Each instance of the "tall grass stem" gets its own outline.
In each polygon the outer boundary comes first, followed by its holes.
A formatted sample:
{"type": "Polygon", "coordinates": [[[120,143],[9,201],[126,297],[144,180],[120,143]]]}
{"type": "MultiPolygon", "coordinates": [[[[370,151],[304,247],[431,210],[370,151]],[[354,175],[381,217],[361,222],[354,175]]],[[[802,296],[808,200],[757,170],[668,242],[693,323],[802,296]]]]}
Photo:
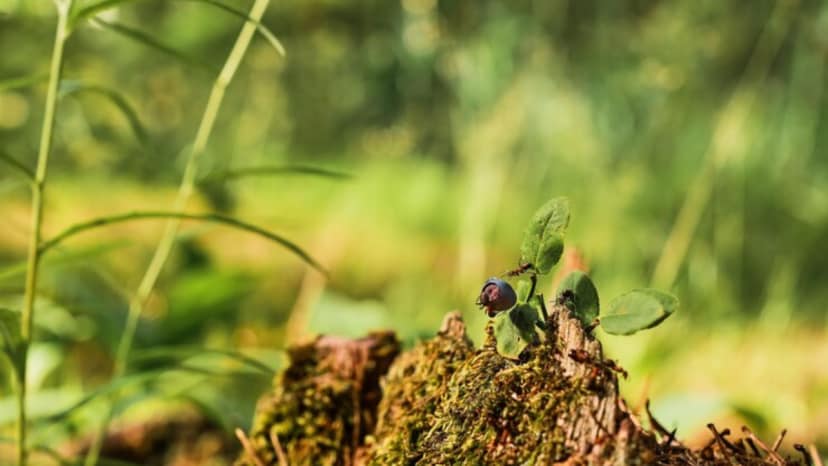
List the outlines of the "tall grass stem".
{"type": "Polygon", "coordinates": [[[716,178],[720,169],[733,154],[729,144],[732,128],[740,130],[755,102],[758,92],[749,90],[749,82],[758,87],[765,78],[787,35],[788,29],[792,23],[796,3],[780,1],[776,5],[757,41],[749,61],[733,93],[720,112],[710,141],[702,158],[702,164],[690,186],[663,247],[653,272],[651,283],[654,287],[668,289],[672,287],[685,260],[694,235],[713,196],[716,178]]]}
{"type": "Polygon", "coordinates": [[[36,294],[40,257],[39,245],[41,236],[43,218],[44,194],[49,155],[53,145],[55,119],[58,102],[58,91],[64,59],[64,47],[67,36],[67,23],[73,0],[56,0],[58,18],[51,61],[44,115],[35,174],[32,184],[32,194],[31,235],[27,255],[27,270],[25,280],[25,287],[21,319],[21,334],[23,341],[23,361],[17,371],[17,406],[18,410],[17,429],[17,465],[23,466],[27,465],[26,432],[27,428],[26,405],[26,357],[32,338],[32,330],[34,315],[34,303],[36,294]]]}
{"type": "MultiPolygon", "coordinates": [[[[256,23],[246,20],[223,67],[213,85],[192,146],[187,159],[183,175],[172,210],[180,212],[184,209],[194,190],[197,174],[198,162],[204,153],[215,123],[226,89],[232,80],[257,29],[256,23]]],[[[168,220],[159,243],[134,295],[130,300],[129,309],[126,323],[116,351],[114,372],[113,377],[119,377],[125,373],[128,359],[139,320],[145,305],[169,256],[180,225],[180,218],[168,220]]],[[[85,461],[86,466],[93,466],[97,463],[104,435],[112,414],[112,406],[110,402],[100,427],[96,434],[85,461]]],[[[259,22],[269,4],[269,0],[256,0],[251,9],[249,17],[254,21],[259,22]]]]}

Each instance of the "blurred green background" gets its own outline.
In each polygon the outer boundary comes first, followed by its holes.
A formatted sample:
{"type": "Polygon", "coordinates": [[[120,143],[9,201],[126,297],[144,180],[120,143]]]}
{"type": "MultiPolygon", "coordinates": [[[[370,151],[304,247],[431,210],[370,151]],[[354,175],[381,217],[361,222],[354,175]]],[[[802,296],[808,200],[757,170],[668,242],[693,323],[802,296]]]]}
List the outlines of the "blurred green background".
{"type": "MultiPolygon", "coordinates": [[[[792,440],[828,449],[828,245],[828,104],[825,97],[828,50],[828,3],[816,0],[697,1],[495,0],[273,1],[263,21],[284,43],[288,56],[282,59],[262,38],[256,38],[229,90],[200,170],[202,176],[247,167],[296,163],[348,172],[348,180],[296,175],[254,177],[201,184],[189,210],[227,212],[296,241],[331,271],[327,281],[289,253],[257,237],[223,227],[188,222],[139,327],[130,382],[113,388],[109,378],[128,303],[161,233],[162,221],[133,222],[82,235],[47,256],[37,303],[37,341],[30,356],[35,442],[51,444],[85,435],[102,410],[99,401],[66,411],[94,389],[117,394],[120,421],[181,402],[194,403],[228,429],[248,425],[255,401],[271,375],[245,369],[222,355],[191,350],[197,347],[238,349],[276,369],[285,344],[319,332],[356,336],[375,328],[394,328],[407,344],[434,333],[445,311],[460,309],[479,343],[486,317],[473,304],[482,281],[517,265],[522,231],[535,208],[552,196],[569,196],[573,213],[567,240],[568,256],[586,263],[605,303],[630,288],[652,285],[672,290],[683,302],[680,311],[659,328],[630,337],[599,336],[630,374],[621,389],[634,408],[650,397],[656,416],[690,442],[707,439],[706,422],[737,429],[744,423],[771,439],[785,426],[792,440]],[[171,364],[204,367],[206,371],[173,370],[171,364]]],[[[211,84],[241,27],[239,19],[199,3],[144,0],[107,11],[102,19],[131,27],[180,52],[178,58],[106,28],[88,24],[68,41],[64,78],[115,89],[132,107],[146,138],[118,106],[96,94],[68,95],[61,101],[47,191],[46,237],[79,220],[131,210],[169,208],[211,84]]],[[[55,22],[54,6],[48,1],[0,0],[0,149],[34,167],[46,85],[14,86],[10,79],[47,73],[55,22]]],[[[10,168],[0,166],[0,306],[20,308],[29,220],[29,190],[10,168]]],[[[0,420],[10,434],[14,416],[9,377],[5,368],[0,393],[0,420]]],[[[543,281],[547,297],[552,295],[554,276],[543,281]]],[[[245,10],[249,1],[226,1],[245,10]]]]}

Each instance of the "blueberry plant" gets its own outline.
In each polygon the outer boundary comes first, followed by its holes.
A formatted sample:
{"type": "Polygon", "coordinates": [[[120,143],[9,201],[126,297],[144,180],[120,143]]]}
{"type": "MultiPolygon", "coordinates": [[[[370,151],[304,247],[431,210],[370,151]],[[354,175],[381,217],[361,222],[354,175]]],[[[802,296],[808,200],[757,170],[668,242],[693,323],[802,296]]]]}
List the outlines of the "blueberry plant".
{"type": "MultiPolygon", "coordinates": [[[[477,302],[492,320],[498,352],[504,357],[515,359],[530,345],[537,344],[544,334],[538,331],[546,328],[548,316],[543,295],[535,291],[539,277],[548,274],[558,262],[564,249],[564,238],[570,215],[569,203],[566,198],[558,197],[550,200],[535,213],[526,230],[521,247],[520,266],[499,277],[490,278],[484,285],[477,302]],[[508,280],[518,280],[514,289],[508,280]]],[[[673,313],[678,307],[678,298],[666,292],[650,288],[634,289],[617,297],[611,301],[606,312],[601,315],[599,295],[594,284],[587,274],[581,271],[573,271],[564,277],[557,288],[555,301],[567,307],[589,330],[599,325],[610,335],[631,335],[639,331],[657,326],[673,313]]]]}

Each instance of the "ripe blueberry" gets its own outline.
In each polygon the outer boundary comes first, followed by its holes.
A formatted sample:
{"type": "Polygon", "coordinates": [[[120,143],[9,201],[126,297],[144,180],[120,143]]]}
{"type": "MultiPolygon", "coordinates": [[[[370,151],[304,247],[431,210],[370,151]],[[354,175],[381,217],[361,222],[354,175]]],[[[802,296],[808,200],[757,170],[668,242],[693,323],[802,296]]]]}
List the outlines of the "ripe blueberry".
{"type": "Polygon", "coordinates": [[[516,304],[517,298],[516,293],[509,283],[498,278],[493,277],[486,281],[477,300],[477,304],[486,309],[487,315],[492,318],[500,311],[504,311],[510,309],[516,304]]]}

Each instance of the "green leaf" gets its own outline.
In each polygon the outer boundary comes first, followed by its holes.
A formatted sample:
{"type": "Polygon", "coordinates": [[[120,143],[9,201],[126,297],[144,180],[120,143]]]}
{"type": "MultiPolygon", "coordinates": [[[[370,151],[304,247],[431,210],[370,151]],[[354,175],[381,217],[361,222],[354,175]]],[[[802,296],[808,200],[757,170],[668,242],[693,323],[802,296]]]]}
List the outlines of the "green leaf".
{"type": "Polygon", "coordinates": [[[563,251],[564,234],[569,223],[569,200],[560,196],[549,201],[535,213],[525,233],[521,249],[521,263],[531,263],[540,274],[548,273],[560,258],[563,251]]]}
{"type": "Polygon", "coordinates": [[[47,80],[49,76],[48,73],[39,73],[25,76],[10,78],[0,79],[0,92],[2,92],[19,89],[26,88],[36,84],[47,80]]]}
{"type": "Polygon", "coordinates": [[[85,84],[79,81],[73,81],[63,80],[60,84],[60,96],[64,97],[82,93],[96,94],[106,98],[119,109],[127,120],[136,137],[142,144],[146,145],[149,139],[146,131],[137,113],[125,98],[117,91],[102,86],[85,84]]]}
{"type": "Polygon", "coordinates": [[[127,38],[159,51],[189,65],[193,65],[214,72],[218,72],[217,68],[177,50],[159,41],[149,34],[137,29],[116,22],[106,21],[98,17],[94,17],[91,21],[95,24],[119,34],[127,38]]]}
{"type": "MultiPolygon", "coordinates": [[[[257,30],[270,44],[280,55],[285,56],[285,50],[282,44],[270,30],[261,23],[248,16],[245,12],[215,0],[178,0],[181,1],[188,1],[200,3],[212,6],[222,10],[232,15],[254,24],[257,30]]],[[[128,2],[134,2],[138,0],[104,0],[77,10],[72,16],[70,23],[70,29],[76,27],[81,21],[93,18],[104,11],[121,5],[128,2]]]]}
{"type": "Polygon", "coordinates": [[[25,358],[26,354],[25,347],[25,343],[20,332],[20,313],[4,308],[0,308],[0,349],[8,358],[12,365],[18,377],[22,375],[25,363],[25,358]]]}
{"type": "Polygon", "coordinates": [[[538,338],[535,326],[538,319],[538,314],[534,306],[527,304],[519,304],[509,311],[498,314],[494,319],[494,333],[497,344],[497,350],[499,354],[507,358],[513,359],[517,359],[522,351],[530,344],[537,343],[538,338]]]}
{"type": "Polygon", "coordinates": [[[531,291],[532,285],[531,281],[528,279],[522,279],[517,282],[516,288],[516,293],[518,302],[524,303],[528,301],[530,297],[529,295],[531,291]]]}
{"type": "Polygon", "coordinates": [[[582,322],[586,326],[591,324],[599,314],[599,298],[597,290],[591,279],[584,272],[576,270],[567,275],[560,283],[557,290],[556,295],[559,296],[569,290],[574,296],[574,307],[573,312],[582,322]]]}
{"type": "Polygon", "coordinates": [[[655,289],[637,289],[619,296],[610,303],[608,313],[601,318],[601,325],[607,333],[618,335],[630,335],[642,330],[654,327],[671,315],[678,307],[679,302],[676,297],[668,293],[655,289]]]}

